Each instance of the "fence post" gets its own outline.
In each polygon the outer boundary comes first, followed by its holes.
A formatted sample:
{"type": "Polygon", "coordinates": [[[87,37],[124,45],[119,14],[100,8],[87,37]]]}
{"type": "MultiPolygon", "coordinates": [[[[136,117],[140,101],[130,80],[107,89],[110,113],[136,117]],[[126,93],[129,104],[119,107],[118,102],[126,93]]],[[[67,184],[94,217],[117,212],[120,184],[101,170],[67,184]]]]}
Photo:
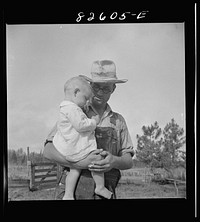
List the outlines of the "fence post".
{"type": "Polygon", "coordinates": [[[146,167],[145,165],[144,174],[144,179],[145,185],[147,181],[146,174],[146,167]]]}
{"type": "Polygon", "coordinates": [[[60,169],[58,168],[60,168],[58,163],[57,166],[57,184],[58,184],[60,176],[60,169]]]}
{"type": "Polygon", "coordinates": [[[57,184],[58,186],[60,181],[61,183],[61,177],[63,172],[62,171],[63,169],[61,165],[57,164],[57,184]]]}
{"type": "Polygon", "coordinates": [[[30,158],[29,147],[27,147],[27,167],[28,175],[28,179],[30,176],[30,158]]]}
{"type": "Polygon", "coordinates": [[[27,148],[27,165],[28,177],[30,182],[29,183],[29,188],[32,189],[33,187],[33,181],[32,168],[32,164],[30,158],[30,151],[28,146],[27,148]]]}
{"type": "Polygon", "coordinates": [[[175,191],[175,195],[178,196],[178,189],[177,184],[175,179],[174,181],[175,191]]]}
{"type": "Polygon", "coordinates": [[[34,188],[35,178],[35,165],[31,163],[33,162],[29,161],[30,166],[29,164],[30,168],[30,190],[34,188]]]}

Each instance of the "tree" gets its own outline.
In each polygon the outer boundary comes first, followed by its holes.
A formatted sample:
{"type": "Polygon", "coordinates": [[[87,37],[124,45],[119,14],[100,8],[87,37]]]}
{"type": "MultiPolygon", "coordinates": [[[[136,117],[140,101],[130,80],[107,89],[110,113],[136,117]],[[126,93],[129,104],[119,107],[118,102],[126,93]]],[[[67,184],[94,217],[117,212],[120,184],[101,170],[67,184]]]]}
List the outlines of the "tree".
{"type": "Polygon", "coordinates": [[[15,150],[9,150],[8,155],[8,159],[9,163],[16,164],[17,162],[17,156],[15,150]]]}
{"type": "Polygon", "coordinates": [[[146,164],[152,170],[160,164],[159,161],[159,153],[161,148],[162,142],[162,138],[160,137],[162,132],[162,131],[157,122],[156,121],[153,125],[149,126],[144,126],[142,127],[143,135],[141,136],[137,135],[137,139],[138,141],[136,155],[137,159],[146,164]]]}
{"type": "Polygon", "coordinates": [[[17,162],[20,166],[21,165],[25,164],[26,154],[23,149],[24,148],[19,148],[16,152],[17,158],[17,162]]]}
{"type": "Polygon", "coordinates": [[[168,171],[172,176],[172,170],[180,164],[180,158],[184,163],[186,155],[184,151],[180,151],[180,147],[181,148],[185,142],[185,137],[183,136],[184,132],[183,128],[180,128],[173,118],[164,128],[163,132],[156,121],[152,126],[142,126],[143,135],[141,136],[137,135],[137,139],[138,141],[136,155],[137,159],[141,161],[147,165],[153,172],[153,169],[158,167],[163,168],[168,171]]]}
{"type": "Polygon", "coordinates": [[[164,140],[163,143],[163,148],[162,153],[165,154],[167,162],[171,163],[163,166],[166,170],[170,171],[171,169],[175,168],[180,165],[180,159],[185,162],[186,158],[186,154],[185,152],[180,150],[180,149],[186,141],[185,136],[183,136],[184,132],[183,128],[179,127],[179,126],[175,121],[174,119],[171,119],[171,123],[170,121],[165,127],[163,131],[164,140]]]}
{"type": "Polygon", "coordinates": [[[22,158],[21,159],[21,165],[25,165],[27,161],[26,154],[23,154],[22,158]]]}
{"type": "MultiPolygon", "coordinates": [[[[8,149],[8,162],[14,164],[22,165],[26,164],[27,160],[27,155],[25,151],[24,152],[23,148],[20,148],[16,150],[8,149]]],[[[42,150],[40,150],[40,153],[35,152],[31,152],[30,155],[30,160],[34,162],[40,162],[44,161],[42,150]]]]}

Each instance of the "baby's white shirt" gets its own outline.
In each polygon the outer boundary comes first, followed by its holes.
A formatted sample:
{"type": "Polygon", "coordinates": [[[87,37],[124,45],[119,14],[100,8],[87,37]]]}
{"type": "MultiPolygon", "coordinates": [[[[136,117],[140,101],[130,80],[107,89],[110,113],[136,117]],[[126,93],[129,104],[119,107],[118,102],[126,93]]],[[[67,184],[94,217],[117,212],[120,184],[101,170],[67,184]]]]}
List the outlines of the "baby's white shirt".
{"type": "Polygon", "coordinates": [[[57,132],[53,139],[53,143],[56,148],[61,154],[65,156],[67,160],[75,162],[85,158],[90,152],[96,150],[97,146],[94,131],[96,127],[96,121],[93,119],[89,119],[85,114],[80,107],[79,107],[74,103],[70,101],[63,101],[60,105],[60,116],[59,120],[57,124],[57,132]]]}

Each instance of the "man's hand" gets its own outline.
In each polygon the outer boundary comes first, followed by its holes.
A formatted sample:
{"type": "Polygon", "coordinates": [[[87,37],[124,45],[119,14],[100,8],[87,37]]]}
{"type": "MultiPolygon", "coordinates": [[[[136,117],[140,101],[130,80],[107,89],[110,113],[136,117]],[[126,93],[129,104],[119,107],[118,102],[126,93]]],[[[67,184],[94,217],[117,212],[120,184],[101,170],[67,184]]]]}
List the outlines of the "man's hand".
{"type": "Polygon", "coordinates": [[[95,161],[100,160],[102,159],[101,154],[103,150],[104,149],[98,149],[90,153],[88,157],[86,158],[88,158],[88,162],[94,162],[94,160],[97,160],[95,161]]]}
{"type": "Polygon", "coordinates": [[[120,169],[118,170],[122,170],[131,169],[129,168],[133,167],[133,162],[132,157],[130,153],[125,153],[124,155],[120,156],[115,156],[110,153],[107,151],[103,151],[99,154],[105,158],[101,160],[97,160],[90,163],[93,163],[88,166],[90,171],[103,172],[101,173],[106,172],[112,169],[113,168],[120,169]]]}
{"type": "Polygon", "coordinates": [[[101,157],[102,155],[104,159],[98,161],[94,161],[88,166],[90,171],[101,172],[106,172],[112,169],[113,168],[114,168],[115,157],[110,153],[107,151],[103,151],[99,154],[101,154],[101,157]]]}

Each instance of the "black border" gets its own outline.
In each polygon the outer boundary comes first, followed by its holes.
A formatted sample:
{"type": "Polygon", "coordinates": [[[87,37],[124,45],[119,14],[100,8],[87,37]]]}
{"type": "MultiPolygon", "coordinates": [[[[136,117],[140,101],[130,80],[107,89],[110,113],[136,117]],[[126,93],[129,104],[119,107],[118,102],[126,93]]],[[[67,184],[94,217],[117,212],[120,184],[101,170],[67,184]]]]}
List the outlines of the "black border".
{"type": "Polygon", "coordinates": [[[99,21],[98,19],[91,22],[85,21],[77,23],[76,19],[79,12],[83,12],[86,14],[93,12],[98,15],[103,11],[107,16],[113,12],[120,14],[127,11],[136,12],[147,10],[149,11],[146,17],[140,20],[128,19],[121,21],[121,23],[165,23],[184,22],[185,26],[185,43],[186,97],[186,130],[187,140],[186,144],[187,154],[187,199],[143,199],[119,200],[105,203],[101,201],[81,201],[71,202],[67,205],[61,201],[15,201],[7,202],[7,187],[3,187],[3,215],[10,216],[16,215],[16,217],[20,216],[22,210],[30,214],[30,219],[35,211],[37,215],[44,215],[49,212],[49,217],[59,215],[59,219],[64,211],[65,216],[72,209],[77,210],[77,216],[81,215],[80,208],[83,213],[82,217],[87,219],[90,212],[95,212],[96,216],[106,215],[106,212],[110,214],[113,219],[121,216],[125,219],[128,215],[132,219],[144,216],[151,218],[156,218],[165,219],[168,217],[172,220],[176,215],[180,218],[190,216],[193,218],[195,214],[194,197],[194,161],[195,157],[194,140],[194,108],[195,90],[194,86],[195,60],[195,31],[194,27],[195,23],[194,4],[182,3],[177,5],[173,4],[140,5],[125,6],[113,7],[111,11],[105,4],[95,3],[102,6],[94,10],[94,2],[90,7],[84,6],[79,8],[70,6],[66,7],[67,2],[61,7],[61,6],[50,11],[48,7],[32,9],[31,5],[28,9],[24,8],[8,7],[2,11],[3,49],[4,54],[3,59],[3,94],[5,96],[3,102],[3,131],[3,150],[2,157],[3,169],[2,173],[5,175],[7,168],[7,141],[6,134],[7,130],[6,125],[7,111],[6,107],[7,103],[6,84],[6,24],[64,24],[68,23],[73,24],[92,24],[115,23],[119,23],[119,20],[99,21]]]}

